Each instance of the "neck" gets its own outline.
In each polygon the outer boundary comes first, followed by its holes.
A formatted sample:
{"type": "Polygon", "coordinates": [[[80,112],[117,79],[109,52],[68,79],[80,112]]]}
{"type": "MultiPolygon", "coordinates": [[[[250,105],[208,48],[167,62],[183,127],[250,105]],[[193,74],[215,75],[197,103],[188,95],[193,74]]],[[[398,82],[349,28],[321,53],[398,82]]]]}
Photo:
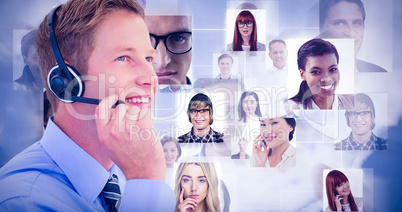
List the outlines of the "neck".
{"type": "Polygon", "coordinates": [[[241,151],[239,152],[241,157],[242,155],[243,157],[246,156],[246,152],[245,151],[241,151]]]}
{"type": "Polygon", "coordinates": [[[342,201],[341,199],[341,204],[348,204],[349,203],[348,200],[348,195],[345,196],[344,195],[342,201]]]}
{"type": "MultiPolygon", "coordinates": [[[[106,153],[104,149],[101,145],[99,141],[96,125],[94,118],[89,120],[85,120],[76,118],[80,114],[75,114],[75,118],[67,109],[67,107],[71,107],[70,111],[73,110],[77,112],[76,108],[72,109],[74,104],[79,104],[81,103],[65,104],[60,102],[57,112],[54,117],[54,121],[57,126],[72,140],[79,146],[96,160],[107,170],[109,170],[113,164],[112,160],[108,158],[106,153]]],[[[94,108],[93,115],[95,112],[94,108]]],[[[89,107],[92,105],[88,105],[89,107]]]]}
{"type": "Polygon", "coordinates": [[[244,37],[243,35],[242,37],[243,41],[242,45],[246,46],[250,46],[250,36],[244,37]]]}
{"type": "Polygon", "coordinates": [[[176,92],[180,90],[181,86],[182,85],[170,85],[170,89],[174,92],[176,92]]]}
{"type": "Polygon", "coordinates": [[[368,132],[364,134],[357,134],[353,132],[352,131],[352,136],[355,141],[361,144],[366,143],[368,140],[369,142],[369,140],[371,136],[371,131],[368,132]]]}
{"type": "Polygon", "coordinates": [[[194,133],[198,136],[201,137],[205,136],[210,130],[211,129],[209,124],[206,128],[202,129],[196,129],[194,126],[193,129],[194,133]]]}
{"type": "Polygon", "coordinates": [[[321,109],[332,109],[332,105],[334,101],[334,95],[329,96],[325,98],[322,98],[316,95],[313,95],[313,100],[317,106],[321,109]]]}
{"type": "Polygon", "coordinates": [[[282,159],[282,156],[289,146],[290,145],[288,140],[288,142],[284,142],[283,144],[278,146],[274,148],[270,148],[268,156],[269,162],[270,160],[270,165],[271,167],[275,167],[282,159]],[[272,164],[271,162],[272,160],[272,164]]]}
{"type": "Polygon", "coordinates": [[[231,75],[230,73],[225,74],[221,72],[220,74],[220,78],[223,79],[229,79],[231,75]]]}

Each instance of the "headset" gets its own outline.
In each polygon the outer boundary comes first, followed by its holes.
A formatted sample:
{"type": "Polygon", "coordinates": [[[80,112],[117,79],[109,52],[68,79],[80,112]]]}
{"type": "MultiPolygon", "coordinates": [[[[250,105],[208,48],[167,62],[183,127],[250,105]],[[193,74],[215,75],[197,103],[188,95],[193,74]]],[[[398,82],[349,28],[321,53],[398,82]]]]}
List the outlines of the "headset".
{"type": "MultiPolygon", "coordinates": [[[[53,66],[49,72],[47,77],[47,81],[50,89],[55,96],[60,100],[65,103],[69,103],[78,102],[98,105],[101,101],[100,99],[86,98],[82,96],[85,90],[85,85],[83,81],[79,72],[72,66],[65,64],[64,60],[59,49],[56,37],[54,28],[54,24],[56,20],[56,11],[63,5],[59,5],[53,9],[49,14],[48,19],[49,32],[49,36],[52,48],[55,58],[57,62],[57,65],[53,66]]],[[[118,100],[112,108],[114,108],[119,104],[124,104],[123,100],[118,100]]]]}

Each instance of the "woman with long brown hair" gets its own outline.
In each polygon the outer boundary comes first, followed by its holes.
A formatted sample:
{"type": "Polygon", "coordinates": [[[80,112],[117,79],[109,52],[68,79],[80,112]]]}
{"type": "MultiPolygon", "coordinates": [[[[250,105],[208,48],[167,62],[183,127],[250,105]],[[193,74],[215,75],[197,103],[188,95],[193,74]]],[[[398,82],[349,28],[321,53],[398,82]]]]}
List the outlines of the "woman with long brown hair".
{"type": "Polygon", "coordinates": [[[243,10],[245,11],[240,12],[237,17],[235,22],[233,42],[227,45],[227,51],[265,51],[266,49],[265,44],[257,42],[257,24],[255,19],[252,13],[247,10],[243,10]]]}
{"type": "Polygon", "coordinates": [[[341,171],[335,170],[331,170],[333,171],[329,172],[326,178],[326,190],[328,202],[329,207],[324,211],[362,211],[362,198],[354,198],[351,191],[348,178],[341,171]]]}

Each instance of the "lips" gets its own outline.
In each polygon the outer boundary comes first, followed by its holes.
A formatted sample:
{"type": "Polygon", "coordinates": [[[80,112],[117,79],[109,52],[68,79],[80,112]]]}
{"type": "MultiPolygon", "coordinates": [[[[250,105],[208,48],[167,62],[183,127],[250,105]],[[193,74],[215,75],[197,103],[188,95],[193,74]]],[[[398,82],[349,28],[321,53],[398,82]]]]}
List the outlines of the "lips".
{"type": "Polygon", "coordinates": [[[334,90],[335,86],[334,82],[333,84],[325,85],[318,85],[319,88],[324,92],[326,92],[334,90]]]}
{"type": "Polygon", "coordinates": [[[202,124],[205,120],[194,120],[194,121],[198,126],[198,124],[202,124]]]}
{"type": "Polygon", "coordinates": [[[166,161],[170,161],[169,162],[174,160],[174,157],[165,157],[166,161]]]}
{"type": "Polygon", "coordinates": [[[265,140],[269,142],[274,140],[276,137],[277,136],[268,136],[264,138],[266,139],[265,140]]]}
{"type": "Polygon", "coordinates": [[[127,97],[125,100],[126,104],[133,105],[137,106],[141,108],[150,107],[151,105],[151,97],[149,96],[130,96],[132,97],[127,97]]]}
{"type": "Polygon", "coordinates": [[[200,195],[192,194],[194,195],[189,195],[190,198],[195,199],[200,195]]]}
{"type": "Polygon", "coordinates": [[[170,71],[164,71],[160,72],[156,72],[156,74],[158,78],[158,82],[161,84],[163,84],[171,81],[171,80],[176,74],[176,72],[170,71]]]}

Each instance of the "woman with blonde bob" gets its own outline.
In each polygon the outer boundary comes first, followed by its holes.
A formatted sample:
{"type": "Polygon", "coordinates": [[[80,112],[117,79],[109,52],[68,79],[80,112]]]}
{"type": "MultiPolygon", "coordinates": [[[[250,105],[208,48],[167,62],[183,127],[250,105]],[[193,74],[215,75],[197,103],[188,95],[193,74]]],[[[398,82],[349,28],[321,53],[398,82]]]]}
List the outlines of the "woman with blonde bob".
{"type": "Polygon", "coordinates": [[[181,163],[178,168],[176,173],[175,182],[175,186],[174,190],[176,197],[176,212],[202,211],[219,212],[220,210],[219,192],[218,191],[219,185],[219,181],[216,172],[215,167],[213,163],[201,163],[196,162],[192,163],[181,163]]]}
{"type": "Polygon", "coordinates": [[[333,170],[327,174],[326,181],[326,190],[328,202],[329,207],[324,211],[362,211],[362,198],[354,198],[350,189],[349,181],[345,174],[337,170],[333,170]]]}

